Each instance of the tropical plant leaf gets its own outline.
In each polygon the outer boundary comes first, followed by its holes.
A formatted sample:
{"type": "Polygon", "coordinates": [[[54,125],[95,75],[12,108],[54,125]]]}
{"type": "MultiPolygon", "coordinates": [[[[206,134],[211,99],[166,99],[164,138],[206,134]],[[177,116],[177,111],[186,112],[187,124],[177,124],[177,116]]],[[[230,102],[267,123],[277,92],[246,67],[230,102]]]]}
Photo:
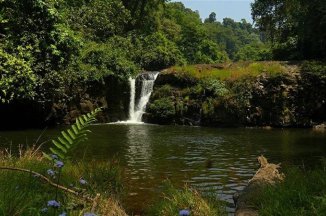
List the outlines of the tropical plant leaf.
{"type": "Polygon", "coordinates": [[[62,151],[62,152],[67,153],[67,149],[65,147],[55,140],[52,140],[52,142],[56,147],[62,151]]]}
{"type": "MultiPolygon", "coordinates": [[[[52,140],[53,145],[50,149],[51,152],[56,155],[61,159],[65,159],[69,153],[69,149],[71,151],[72,147],[74,147],[81,142],[87,140],[87,134],[91,132],[91,131],[87,129],[92,123],[96,121],[96,115],[103,109],[99,108],[91,112],[76,118],[76,122],[68,129],[64,131],[61,131],[61,136],[57,137],[56,139],[52,140]]],[[[43,152],[44,157],[50,160],[53,160],[53,158],[47,154],[43,152]]]]}

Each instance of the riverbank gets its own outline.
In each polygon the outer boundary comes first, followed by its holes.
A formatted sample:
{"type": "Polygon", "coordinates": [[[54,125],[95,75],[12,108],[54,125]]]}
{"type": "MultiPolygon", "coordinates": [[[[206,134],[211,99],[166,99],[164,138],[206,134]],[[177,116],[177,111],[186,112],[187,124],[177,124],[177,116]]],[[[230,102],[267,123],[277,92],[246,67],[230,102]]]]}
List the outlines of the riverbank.
{"type": "MultiPolygon", "coordinates": [[[[58,160],[54,166],[42,155],[39,148],[34,147],[25,150],[21,149],[19,157],[10,154],[9,151],[0,151],[0,191],[3,196],[0,196],[0,207],[1,215],[24,215],[28,216],[43,215],[48,215],[75,216],[79,215],[90,216],[102,215],[111,216],[128,216],[122,206],[120,200],[124,193],[124,189],[122,183],[122,174],[118,165],[114,163],[104,162],[91,162],[83,163],[82,161],[66,162],[58,167],[58,160]]],[[[163,194],[156,194],[164,197],[161,201],[155,204],[148,204],[147,209],[142,215],[172,216],[178,214],[182,211],[187,211],[192,215],[205,216],[219,216],[226,215],[224,204],[220,201],[215,199],[207,200],[202,197],[199,192],[188,187],[177,189],[170,183],[166,183],[164,187],[163,194]]],[[[134,215],[131,211],[129,215],[134,215]]]]}
{"type": "Polygon", "coordinates": [[[121,174],[119,167],[108,162],[92,162],[84,163],[81,161],[59,163],[58,161],[54,164],[43,157],[42,153],[38,147],[25,149],[21,148],[19,157],[11,155],[10,151],[1,149],[0,154],[0,207],[1,215],[34,215],[88,215],[96,214],[105,215],[127,216],[127,215],[117,200],[122,193],[121,174]]]}
{"type": "Polygon", "coordinates": [[[148,105],[145,120],[150,123],[167,124],[196,125],[218,127],[232,127],[255,126],[264,127],[268,126],[275,127],[311,127],[326,121],[326,78],[325,74],[326,68],[324,64],[316,62],[303,62],[299,63],[281,62],[242,62],[242,63],[208,65],[198,65],[182,67],[173,67],[164,71],[158,76],[152,96],[148,105]]]}

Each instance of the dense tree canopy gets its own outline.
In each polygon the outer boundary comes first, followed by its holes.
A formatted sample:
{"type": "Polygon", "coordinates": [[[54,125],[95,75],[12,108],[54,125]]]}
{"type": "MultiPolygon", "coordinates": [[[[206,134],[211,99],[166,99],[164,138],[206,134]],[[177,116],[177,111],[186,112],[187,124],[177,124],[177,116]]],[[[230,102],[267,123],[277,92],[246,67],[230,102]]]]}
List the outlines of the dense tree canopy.
{"type": "MultiPolygon", "coordinates": [[[[163,0],[35,0],[0,0],[0,30],[1,76],[10,79],[1,82],[2,99],[6,90],[6,101],[8,101],[8,92],[12,92],[10,100],[23,97],[32,97],[38,101],[53,101],[71,97],[79,84],[96,80],[101,80],[107,76],[114,76],[120,79],[125,79],[138,73],[142,70],[159,70],[175,65],[211,63],[221,63],[229,61],[248,60],[268,60],[272,58],[268,39],[276,40],[276,36],[271,37],[269,30],[265,28],[264,7],[264,1],[256,1],[253,6],[256,21],[264,35],[245,20],[237,22],[229,18],[224,18],[222,22],[217,21],[218,14],[213,12],[203,22],[197,12],[185,7],[182,3],[163,0]],[[20,82],[22,76],[27,76],[23,80],[25,92],[32,92],[24,96],[20,90],[13,88],[9,91],[10,82],[20,82]]],[[[293,39],[291,35],[289,40],[282,41],[281,45],[290,43],[293,39]]],[[[320,40],[315,46],[322,47],[320,40]]],[[[281,31],[276,31],[278,38],[281,31]]]]}
{"type": "Polygon", "coordinates": [[[264,32],[267,37],[271,42],[273,47],[274,56],[279,59],[320,59],[326,57],[326,0],[279,0],[275,1],[267,0],[256,0],[252,5],[252,15],[255,22],[259,29],[264,32]]]}

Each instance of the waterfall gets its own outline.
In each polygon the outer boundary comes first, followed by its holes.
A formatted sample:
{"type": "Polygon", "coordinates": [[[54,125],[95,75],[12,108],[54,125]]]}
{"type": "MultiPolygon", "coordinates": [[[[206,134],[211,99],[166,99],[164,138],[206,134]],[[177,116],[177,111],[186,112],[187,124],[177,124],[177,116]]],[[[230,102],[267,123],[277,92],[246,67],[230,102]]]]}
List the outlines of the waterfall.
{"type": "Polygon", "coordinates": [[[130,89],[130,95],[129,112],[129,120],[134,119],[135,117],[135,105],[136,89],[136,79],[130,78],[129,77],[130,89]]]}
{"type": "Polygon", "coordinates": [[[130,86],[130,90],[131,88],[130,95],[129,114],[129,118],[127,122],[134,123],[141,123],[142,117],[146,109],[146,106],[150,98],[152,91],[153,91],[154,83],[159,73],[160,72],[150,72],[141,74],[135,79],[129,78],[130,86]],[[138,101],[136,95],[136,82],[140,84],[137,87],[140,86],[140,95],[138,101]]]}

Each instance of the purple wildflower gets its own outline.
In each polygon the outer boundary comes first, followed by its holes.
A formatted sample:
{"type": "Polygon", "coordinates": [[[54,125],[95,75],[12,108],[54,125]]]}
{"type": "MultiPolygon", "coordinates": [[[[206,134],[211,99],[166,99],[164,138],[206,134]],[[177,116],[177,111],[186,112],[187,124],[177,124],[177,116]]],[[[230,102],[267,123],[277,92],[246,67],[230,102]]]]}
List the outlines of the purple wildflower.
{"type": "Polygon", "coordinates": [[[179,216],[190,216],[190,211],[186,209],[183,209],[185,210],[181,210],[179,213],[179,216]]]}
{"type": "Polygon", "coordinates": [[[67,216],[67,213],[65,212],[61,212],[63,213],[59,214],[59,216],[67,216]]]}
{"type": "Polygon", "coordinates": [[[96,214],[92,213],[84,213],[84,216],[98,216],[96,214]]]}
{"type": "Polygon", "coordinates": [[[60,168],[62,168],[64,165],[65,164],[61,161],[56,161],[55,163],[55,167],[60,168]]]}
{"type": "Polygon", "coordinates": [[[43,208],[39,211],[42,213],[46,213],[48,210],[48,208],[44,207],[46,208],[43,208]]]}
{"type": "Polygon", "coordinates": [[[58,160],[58,156],[56,154],[52,154],[50,155],[53,160],[58,160]]]}
{"type": "Polygon", "coordinates": [[[51,177],[55,176],[55,171],[51,170],[53,169],[48,169],[47,172],[47,174],[51,176],[51,177]]]}
{"type": "Polygon", "coordinates": [[[50,207],[59,208],[60,207],[60,203],[55,200],[50,200],[49,202],[48,200],[47,206],[50,207]]]}
{"type": "Polygon", "coordinates": [[[80,177],[79,182],[80,184],[85,185],[88,183],[85,179],[81,178],[80,177]]]}

